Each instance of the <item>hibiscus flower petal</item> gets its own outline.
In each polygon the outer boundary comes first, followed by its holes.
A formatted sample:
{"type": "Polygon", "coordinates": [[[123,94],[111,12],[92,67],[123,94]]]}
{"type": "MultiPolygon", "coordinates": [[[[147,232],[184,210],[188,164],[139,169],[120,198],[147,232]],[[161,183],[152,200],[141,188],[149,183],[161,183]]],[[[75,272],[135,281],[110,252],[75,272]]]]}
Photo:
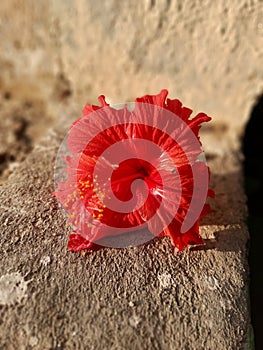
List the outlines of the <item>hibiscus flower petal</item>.
{"type": "Polygon", "coordinates": [[[153,236],[169,236],[176,250],[181,250],[190,244],[202,244],[202,239],[199,233],[199,219],[208,214],[210,207],[206,202],[207,197],[214,197],[214,192],[208,188],[209,170],[206,164],[198,158],[203,155],[199,134],[200,125],[212,119],[202,112],[191,118],[192,110],[186,107],[177,99],[167,99],[168,91],[163,89],[158,95],[146,95],[135,100],[134,109],[130,111],[127,106],[117,109],[109,105],[102,94],[99,98],[100,106],[86,104],[82,112],[82,117],[72,124],[67,141],[69,156],[64,157],[66,165],[65,170],[67,177],[58,183],[55,195],[69,215],[69,223],[74,227],[74,234],[70,235],[68,250],[77,251],[84,249],[95,250],[101,247],[98,243],[107,236],[120,236],[123,232],[127,233],[138,230],[138,235],[146,225],[153,236]],[[191,222],[184,232],[183,227],[186,221],[191,222]],[[132,206],[132,210],[127,210],[132,206]]]}

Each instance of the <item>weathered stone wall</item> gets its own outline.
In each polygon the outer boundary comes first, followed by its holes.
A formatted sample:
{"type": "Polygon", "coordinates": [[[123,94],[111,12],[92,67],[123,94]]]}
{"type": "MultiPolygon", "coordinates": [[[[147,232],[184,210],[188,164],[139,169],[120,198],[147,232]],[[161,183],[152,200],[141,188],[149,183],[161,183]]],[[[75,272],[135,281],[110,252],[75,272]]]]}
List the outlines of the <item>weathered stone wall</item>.
{"type": "Polygon", "coordinates": [[[99,94],[104,93],[113,102],[121,102],[146,93],[155,93],[164,87],[168,88],[173,96],[177,96],[196,111],[203,110],[215,117],[216,121],[226,121],[240,130],[248,117],[251,106],[257,94],[262,93],[263,15],[262,1],[256,0],[234,0],[220,1],[198,0],[172,1],[165,0],[123,1],[119,0],[33,1],[12,0],[1,2],[0,42],[1,56],[0,60],[2,80],[16,86],[18,82],[27,85],[31,83],[45,91],[48,98],[52,97],[57,87],[52,79],[68,80],[75,99],[81,106],[88,100],[95,100],[99,94]]]}

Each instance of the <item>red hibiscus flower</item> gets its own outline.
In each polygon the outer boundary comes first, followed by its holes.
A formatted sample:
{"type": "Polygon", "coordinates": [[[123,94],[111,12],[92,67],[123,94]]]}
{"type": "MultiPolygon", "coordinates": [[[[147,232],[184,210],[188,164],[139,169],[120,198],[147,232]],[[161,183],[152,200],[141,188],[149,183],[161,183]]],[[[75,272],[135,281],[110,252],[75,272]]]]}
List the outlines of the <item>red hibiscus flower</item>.
{"type": "Polygon", "coordinates": [[[134,103],[121,106],[108,106],[103,95],[99,97],[101,107],[87,104],[83,110],[82,117],[73,123],[67,139],[67,147],[70,155],[65,157],[67,180],[58,182],[56,195],[62,205],[69,214],[69,220],[75,231],[70,237],[68,246],[70,250],[97,249],[102,246],[121,247],[141,244],[157,236],[169,236],[176,251],[181,250],[190,244],[203,244],[200,234],[198,220],[209,212],[209,206],[206,202],[208,196],[213,196],[213,192],[208,189],[209,179],[209,170],[204,160],[198,133],[202,122],[208,122],[211,118],[202,113],[190,119],[191,110],[182,106],[181,101],[167,99],[168,90],[162,90],[158,95],[148,95],[136,99],[134,103]]]}

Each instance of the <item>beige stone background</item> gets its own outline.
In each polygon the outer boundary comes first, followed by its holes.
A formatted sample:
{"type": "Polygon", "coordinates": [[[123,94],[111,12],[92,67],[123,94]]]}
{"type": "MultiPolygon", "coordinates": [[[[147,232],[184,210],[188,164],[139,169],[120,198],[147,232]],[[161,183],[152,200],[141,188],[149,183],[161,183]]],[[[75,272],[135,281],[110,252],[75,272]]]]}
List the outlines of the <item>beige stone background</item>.
{"type": "Polygon", "coordinates": [[[216,122],[224,121],[241,131],[249,115],[251,107],[257,95],[262,93],[262,59],[263,17],[262,2],[257,0],[199,1],[170,1],[166,0],[122,1],[115,0],[103,1],[17,1],[1,1],[0,43],[1,55],[1,91],[10,90],[15,98],[41,99],[47,103],[57,98],[62,89],[65,95],[69,89],[79,110],[86,101],[96,101],[97,96],[103,92],[113,103],[129,100],[146,93],[155,93],[166,86],[172,96],[177,96],[196,111],[203,110],[214,117],[216,122]]]}
{"type": "Polygon", "coordinates": [[[184,0],[145,0],[141,1],[99,0],[63,0],[33,1],[5,0],[0,2],[0,175],[1,232],[0,309],[0,349],[248,349],[252,341],[248,303],[248,283],[246,209],[242,183],[240,141],[254,103],[263,90],[263,2],[259,0],[184,0]],[[105,94],[111,103],[130,101],[141,95],[158,92],[163,88],[168,88],[170,98],[178,98],[195,112],[203,111],[213,117],[213,122],[203,128],[203,143],[212,172],[212,184],[217,194],[211,215],[202,225],[202,233],[209,243],[207,249],[188,251],[173,257],[168,240],[158,241],[146,246],[121,251],[107,249],[84,257],[68,253],[66,243],[69,232],[52,196],[53,164],[57,149],[70,122],[79,116],[85,102],[95,103],[98,95],[105,94]]]}

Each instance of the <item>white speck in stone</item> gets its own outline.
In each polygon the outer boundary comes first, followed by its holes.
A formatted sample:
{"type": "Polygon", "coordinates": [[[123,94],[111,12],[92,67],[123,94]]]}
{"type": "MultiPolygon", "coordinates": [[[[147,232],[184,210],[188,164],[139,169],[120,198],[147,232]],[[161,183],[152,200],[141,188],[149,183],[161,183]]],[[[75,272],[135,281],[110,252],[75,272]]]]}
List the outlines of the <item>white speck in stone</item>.
{"type": "Polygon", "coordinates": [[[161,287],[164,288],[168,288],[172,286],[173,282],[173,281],[172,277],[170,273],[163,273],[159,275],[158,274],[158,279],[161,287]]]}
{"type": "Polygon", "coordinates": [[[139,316],[135,315],[131,316],[129,319],[129,323],[132,327],[136,328],[139,324],[141,320],[141,318],[139,316]]]}
{"type": "Polygon", "coordinates": [[[29,339],[29,345],[33,347],[37,345],[38,343],[38,338],[35,336],[31,336],[29,339]]]}
{"type": "Polygon", "coordinates": [[[16,303],[16,302],[20,303],[21,302],[23,298],[27,297],[26,290],[27,292],[27,284],[31,281],[25,281],[22,275],[18,272],[14,272],[14,273],[7,274],[0,277],[0,305],[12,305],[16,303]]]}
{"type": "Polygon", "coordinates": [[[221,289],[221,288],[217,279],[213,276],[206,276],[206,284],[208,288],[208,289],[212,290],[221,289]]]}
{"type": "Polygon", "coordinates": [[[4,226],[7,226],[9,219],[9,218],[8,216],[4,222],[4,226]]]}
{"type": "Polygon", "coordinates": [[[46,267],[51,261],[51,260],[50,256],[43,256],[40,261],[40,263],[46,267]]]}

